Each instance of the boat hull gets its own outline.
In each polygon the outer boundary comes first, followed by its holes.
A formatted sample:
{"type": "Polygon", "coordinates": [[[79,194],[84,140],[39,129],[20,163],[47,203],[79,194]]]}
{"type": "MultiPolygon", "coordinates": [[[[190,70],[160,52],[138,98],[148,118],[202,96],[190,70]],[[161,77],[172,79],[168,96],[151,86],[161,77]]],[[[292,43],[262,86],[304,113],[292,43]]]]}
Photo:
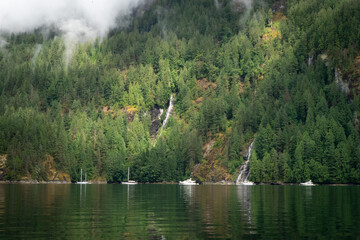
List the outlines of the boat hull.
{"type": "Polygon", "coordinates": [[[88,182],[83,182],[85,181],[81,182],[76,182],[76,184],[91,184],[88,182]]]}
{"type": "Polygon", "coordinates": [[[315,184],[314,184],[300,183],[301,186],[315,186],[315,184]]]}
{"type": "Polygon", "coordinates": [[[121,184],[128,185],[135,185],[139,183],[135,182],[121,182],[121,184]]]}
{"type": "Polygon", "coordinates": [[[179,182],[179,185],[200,185],[197,183],[189,183],[179,182]]]}

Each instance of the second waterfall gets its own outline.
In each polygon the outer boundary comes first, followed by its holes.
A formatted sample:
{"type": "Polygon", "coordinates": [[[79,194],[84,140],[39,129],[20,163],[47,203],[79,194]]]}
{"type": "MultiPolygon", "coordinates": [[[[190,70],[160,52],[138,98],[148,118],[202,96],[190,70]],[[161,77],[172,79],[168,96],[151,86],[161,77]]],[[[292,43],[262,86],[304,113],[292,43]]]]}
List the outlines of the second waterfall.
{"type": "Polygon", "coordinates": [[[249,163],[251,155],[251,153],[255,139],[249,146],[248,151],[247,158],[245,162],[240,168],[240,172],[238,177],[236,181],[236,184],[239,185],[254,185],[254,183],[249,181],[248,182],[248,178],[250,174],[249,163]]]}

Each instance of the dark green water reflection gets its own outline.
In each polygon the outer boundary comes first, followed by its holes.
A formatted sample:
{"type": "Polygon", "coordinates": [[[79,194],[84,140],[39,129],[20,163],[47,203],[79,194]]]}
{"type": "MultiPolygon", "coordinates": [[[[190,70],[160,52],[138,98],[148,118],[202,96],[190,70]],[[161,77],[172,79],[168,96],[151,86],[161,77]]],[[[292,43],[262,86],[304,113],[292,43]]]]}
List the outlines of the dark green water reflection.
{"type": "Polygon", "coordinates": [[[12,239],[16,238],[31,239],[37,238],[76,239],[200,239],[216,238],[237,239],[360,239],[360,186],[321,186],[311,187],[289,186],[201,186],[155,185],[137,185],[133,186],[117,185],[15,185],[0,185],[0,239],[12,239]]]}

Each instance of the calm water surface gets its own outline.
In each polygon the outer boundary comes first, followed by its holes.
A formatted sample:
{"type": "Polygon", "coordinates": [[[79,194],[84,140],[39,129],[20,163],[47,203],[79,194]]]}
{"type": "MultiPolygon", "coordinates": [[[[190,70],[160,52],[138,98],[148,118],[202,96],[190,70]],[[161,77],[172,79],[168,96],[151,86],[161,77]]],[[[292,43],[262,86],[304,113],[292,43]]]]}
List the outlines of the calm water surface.
{"type": "Polygon", "coordinates": [[[360,239],[360,186],[320,186],[312,187],[290,186],[220,186],[136,185],[132,186],[118,185],[54,185],[50,184],[38,185],[5,184],[0,186],[0,239],[157,239],[207,239],[211,238],[228,239],[360,239]]]}

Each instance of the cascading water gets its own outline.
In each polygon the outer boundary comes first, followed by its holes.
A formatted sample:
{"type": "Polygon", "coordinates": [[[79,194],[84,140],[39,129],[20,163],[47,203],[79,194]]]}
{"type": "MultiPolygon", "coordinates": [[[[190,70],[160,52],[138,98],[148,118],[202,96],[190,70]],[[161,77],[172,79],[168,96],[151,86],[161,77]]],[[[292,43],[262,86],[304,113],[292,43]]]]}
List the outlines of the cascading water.
{"type": "Polygon", "coordinates": [[[168,109],[167,108],[166,116],[164,120],[162,125],[161,130],[161,132],[166,125],[168,121],[170,116],[173,109],[174,103],[173,95],[171,95],[168,109]]]}
{"type": "MultiPolygon", "coordinates": [[[[170,98],[169,106],[166,112],[166,115],[161,127],[160,132],[158,136],[161,136],[162,132],[162,131],[165,127],[168,121],[174,106],[174,102],[173,93],[170,98]]],[[[153,145],[154,147],[156,144],[156,138],[153,145]]]]}
{"type": "Polygon", "coordinates": [[[33,69],[35,65],[35,64],[42,49],[42,44],[37,44],[34,52],[34,57],[33,55],[31,62],[32,60],[33,69]]]}
{"type": "Polygon", "coordinates": [[[312,62],[313,58],[314,57],[309,55],[308,60],[308,66],[310,66],[312,62]]]}
{"type": "Polygon", "coordinates": [[[240,172],[238,177],[236,181],[236,184],[240,184],[243,183],[248,182],[247,180],[249,176],[250,172],[249,167],[249,161],[251,156],[251,152],[253,147],[254,141],[249,145],[248,151],[247,158],[244,164],[240,167],[240,172]]]}

